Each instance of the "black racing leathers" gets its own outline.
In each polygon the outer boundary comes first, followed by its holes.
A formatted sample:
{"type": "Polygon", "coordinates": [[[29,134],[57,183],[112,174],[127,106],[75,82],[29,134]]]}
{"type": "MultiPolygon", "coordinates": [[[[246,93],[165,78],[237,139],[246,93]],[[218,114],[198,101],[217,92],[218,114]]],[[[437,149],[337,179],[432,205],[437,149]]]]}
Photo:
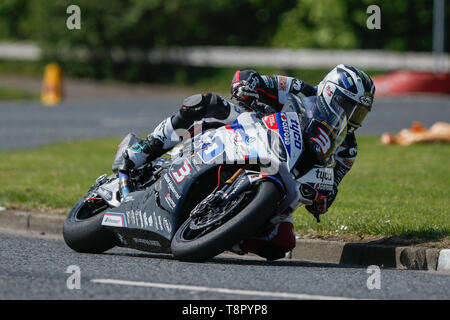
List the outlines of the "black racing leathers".
{"type": "Polygon", "coordinates": [[[235,82],[247,81],[250,85],[259,95],[259,101],[268,105],[278,112],[280,111],[287,99],[287,94],[290,93],[296,94],[300,92],[306,96],[312,96],[316,94],[315,88],[299,79],[291,77],[276,75],[261,75],[257,72],[253,70],[237,70],[232,81],[232,87],[235,82]]]}

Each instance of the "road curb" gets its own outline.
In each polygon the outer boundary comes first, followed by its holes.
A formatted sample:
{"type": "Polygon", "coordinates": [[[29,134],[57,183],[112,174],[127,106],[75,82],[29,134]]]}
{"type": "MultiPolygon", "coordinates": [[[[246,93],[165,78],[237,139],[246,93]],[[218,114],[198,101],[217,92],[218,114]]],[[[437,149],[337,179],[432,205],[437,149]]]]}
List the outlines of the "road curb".
{"type": "Polygon", "coordinates": [[[62,214],[50,214],[39,212],[32,212],[13,210],[6,210],[4,211],[0,211],[0,227],[5,229],[51,235],[62,235],[62,227],[66,216],[62,214]]]}
{"type": "MultiPolygon", "coordinates": [[[[381,267],[401,269],[439,271],[450,271],[450,249],[440,249],[421,247],[411,247],[388,245],[384,245],[369,243],[357,243],[304,239],[297,239],[296,247],[287,255],[287,259],[302,261],[359,266],[363,266],[376,265],[381,267]]],[[[39,212],[30,212],[11,210],[0,211],[0,227],[2,228],[35,233],[62,236],[62,228],[65,218],[65,214],[50,214],[39,212]]]]}
{"type": "Polygon", "coordinates": [[[288,258],[295,260],[348,265],[363,266],[376,265],[381,267],[390,268],[415,270],[442,271],[446,271],[450,270],[450,250],[446,249],[440,249],[412,246],[406,246],[384,245],[368,243],[358,243],[303,239],[298,239],[296,246],[289,254],[288,258]]]}

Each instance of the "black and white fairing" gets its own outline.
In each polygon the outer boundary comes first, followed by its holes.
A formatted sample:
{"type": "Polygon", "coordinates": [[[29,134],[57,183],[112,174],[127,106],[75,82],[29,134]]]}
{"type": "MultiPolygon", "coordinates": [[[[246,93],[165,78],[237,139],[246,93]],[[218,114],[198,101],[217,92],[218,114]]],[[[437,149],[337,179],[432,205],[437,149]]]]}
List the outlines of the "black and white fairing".
{"type": "MultiPolygon", "coordinates": [[[[302,184],[308,184],[314,188],[323,188],[328,182],[318,178],[325,176],[332,181],[332,170],[325,168],[321,176],[311,170],[303,179],[297,179],[291,171],[299,164],[306,149],[303,132],[305,128],[302,122],[299,106],[300,102],[297,97],[291,97],[292,106],[287,105],[285,112],[275,113],[261,118],[252,112],[241,113],[235,122],[219,128],[201,132],[186,144],[193,148],[171,159],[163,158],[156,160],[164,163],[162,171],[158,174],[159,178],[145,190],[129,193],[121,202],[114,205],[113,201],[108,202],[113,208],[107,210],[104,214],[102,225],[116,232],[120,246],[155,252],[170,253],[170,243],[177,229],[188,216],[193,208],[213,191],[214,187],[210,188],[212,178],[217,184],[217,173],[219,165],[258,165],[260,171],[244,170],[244,178],[252,185],[259,179],[270,179],[280,187],[284,196],[275,214],[283,212],[302,201],[306,204],[308,200],[302,196],[300,191],[302,184]]],[[[111,191],[118,186],[117,181],[112,181],[111,191]]],[[[320,122],[326,129],[334,129],[320,122]]]]}
{"type": "MultiPolygon", "coordinates": [[[[186,201],[200,195],[190,193],[193,184],[201,184],[208,172],[214,171],[217,178],[217,167],[222,164],[264,164],[266,171],[258,175],[250,171],[246,172],[253,183],[256,179],[268,178],[272,179],[282,188],[288,190],[294,190],[298,187],[295,180],[290,173],[290,167],[300,155],[302,150],[302,142],[298,124],[298,115],[294,112],[280,113],[264,119],[259,119],[252,113],[247,112],[240,115],[236,121],[232,124],[204,132],[194,137],[192,152],[185,152],[183,156],[165,160],[167,168],[162,171],[158,180],[144,191],[138,191],[128,194],[119,205],[106,211],[103,218],[102,225],[114,231],[119,239],[119,245],[154,252],[170,252],[170,242],[176,230],[187,216],[192,208],[186,206],[186,201]],[[280,180],[275,175],[283,177],[280,180]],[[291,183],[291,188],[285,187],[291,183]]],[[[196,188],[196,194],[199,190],[206,192],[198,199],[198,203],[212,191],[196,188]]],[[[296,197],[296,193],[287,191],[286,203],[296,197]]]]}

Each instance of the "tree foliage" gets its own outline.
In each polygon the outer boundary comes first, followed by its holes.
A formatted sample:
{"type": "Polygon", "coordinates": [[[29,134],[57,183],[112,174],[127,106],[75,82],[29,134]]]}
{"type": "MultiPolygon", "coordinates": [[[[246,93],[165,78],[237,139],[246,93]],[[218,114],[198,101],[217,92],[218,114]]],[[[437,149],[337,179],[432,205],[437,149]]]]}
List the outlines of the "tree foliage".
{"type": "MultiPolygon", "coordinates": [[[[432,28],[433,2],[429,0],[308,0],[244,0],[238,1],[218,0],[57,0],[1,0],[0,5],[0,39],[32,39],[51,47],[62,45],[71,46],[85,46],[89,48],[133,47],[144,48],[192,45],[268,46],[298,48],[360,48],[429,51],[432,45],[432,28]],[[81,7],[82,25],[81,30],[73,31],[67,29],[65,23],[68,16],[66,9],[71,3],[81,7]],[[369,30],[366,26],[366,21],[369,15],[366,11],[369,5],[378,5],[381,10],[381,30],[369,30]]],[[[450,3],[446,4],[447,31],[450,30],[450,3]]],[[[449,40],[450,32],[446,32],[446,40],[449,40]]]]}
{"type": "MultiPolygon", "coordinates": [[[[54,59],[61,48],[84,48],[97,54],[90,60],[65,62],[64,70],[72,75],[102,78],[113,78],[145,80],[160,79],[164,75],[164,70],[178,70],[178,67],[163,68],[142,63],[114,62],[111,55],[115,48],[148,50],[152,48],[205,45],[226,46],[246,46],[296,48],[355,49],[379,49],[417,51],[432,51],[432,33],[433,1],[427,0],[244,0],[237,1],[221,0],[26,0],[0,0],[0,40],[31,40],[39,44],[44,50],[46,59],[54,59]],[[81,30],[70,30],[65,26],[69,15],[65,10],[73,4],[81,8],[81,30]],[[378,5],[381,10],[381,29],[369,30],[365,24],[370,14],[366,12],[369,5],[378,5]]],[[[446,44],[450,43],[450,3],[446,2],[446,44]]],[[[444,50],[449,51],[448,44],[444,50]]]]}
{"type": "MultiPolygon", "coordinates": [[[[278,47],[306,48],[381,49],[405,51],[428,51],[432,50],[433,1],[425,0],[408,1],[404,0],[348,0],[344,1],[328,0],[298,0],[296,6],[282,15],[281,22],[270,45],[278,47]],[[368,29],[366,23],[371,13],[367,13],[367,8],[371,5],[376,5],[380,8],[381,24],[381,29],[368,29]]],[[[450,3],[446,4],[446,43],[450,43],[450,3]]]]}

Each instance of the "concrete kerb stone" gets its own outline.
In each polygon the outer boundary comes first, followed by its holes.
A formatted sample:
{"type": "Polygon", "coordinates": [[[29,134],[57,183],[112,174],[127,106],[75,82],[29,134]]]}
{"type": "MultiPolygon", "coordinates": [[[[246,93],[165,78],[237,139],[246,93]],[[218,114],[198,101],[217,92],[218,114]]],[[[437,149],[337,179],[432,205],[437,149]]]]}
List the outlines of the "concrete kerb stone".
{"type": "Polygon", "coordinates": [[[376,265],[381,267],[401,269],[439,271],[450,270],[450,250],[441,250],[432,248],[418,247],[409,247],[389,245],[383,245],[363,243],[351,243],[331,241],[298,239],[296,247],[290,253],[288,257],[291,259],[314,262],[362,266],[376,265]]]}
{"type": "Polygon", "coordinates": [[[39,212],[31,212],[12,210],[7,210],[3,211],[0,211],[0,228],[12,230],[54,235],[62,235],[62,227],[65,219],[65,215],[57,214],[47,214],[39,212]]]}
{"type": "MultiPolygon", "coordinates": [[[[296,246],[287,256],[288,259],[302,261],[359,266],[377,265],[381,267],[402,269],[440,271],[450,271],[450,249],[439,249],[420,247],[407,247],[362,243],[354,243],[306,239],[298,239],[296,246]]],[[[0,228],[22,231],[61,236],[65,215],[57,214],[49,214],[38,212],[30,212],[11,210],[0,211],[0,228]]]]}

